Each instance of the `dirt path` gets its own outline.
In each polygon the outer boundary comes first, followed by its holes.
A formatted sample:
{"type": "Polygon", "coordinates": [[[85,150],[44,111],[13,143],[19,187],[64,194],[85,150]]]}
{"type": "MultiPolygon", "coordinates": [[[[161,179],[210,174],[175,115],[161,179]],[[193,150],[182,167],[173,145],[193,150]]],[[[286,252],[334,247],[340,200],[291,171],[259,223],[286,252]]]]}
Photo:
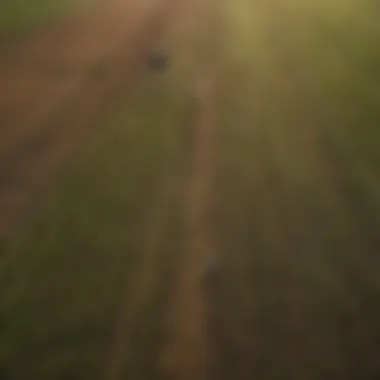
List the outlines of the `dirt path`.
{"type": "Polygon", "coordinates": [[[175,292],[169,314],[170,337],[162,355],[162,369],[168,378],[179,379],[212,379],[210,372],[210,364],[213,360],[207,329],[207,318],[204,294],[202,273],[207,262],[214,254],[213,232],[210,223],[210,205],[212,193],[211,184],[213,173],[212,165],[213,149],[213,128],[215,121],[215,111],[213,101],[214,82],[210,77],[201,78],[199,84],[201,93],[198,106],[198,115],[195,126],[196,134],[194,143],[192,164],[190,169],[183,213],[183,236],[182,245],[176,278],[175,292]]]}
{"type": "MultiPolygon", "coordinates": [[[[215,250],[215,232],[213,228],[213,189],[215,142],[214,129],[216,121],[216,107],[215,100],[216,82],[215,49],[213,36],[215,32],[215,26],[212,18],[208,17],[209,24],[207,30],[206,45],[204,55],[205,64],[201,65],[201,73],[195,85],[195,92],[194,99],[195,103],[193,124],[187,136],[194,136],[185,142],[186,148],[189,152],[189,159],[185,171],[186,175],[182,222],[181,227],[181,243],[179,248],[177,266],[174,282],[172,299],[167,311],[168,315],[166,325],[167,335],[159,359],[159,366],[164,378],[172,379],[205,380],[210,380],[216,377],[216,360],[209,329],[209,308],[205,286],[207,281],[206,266],[218,260],[215,250]]],[[[211,16],[216,12],[211,1],[206,7],[211,9],[211,16]]],[[[210,277],[214,274],[209,273],[210,277]]]]}
{"type": "Polygon", "coordinates": [[[29,37],[4,53],[0,66],[0,83],[2,90],[0,104],[0,234],[6,234],[10,229],[29,203],[34,192],[57,168],[73,150],[94,125],[114,104],[144,69],[144,54],[162,28],[170,2],[165,0],[126,1],[113,0],[95,6],[91,9],[84,11],[77,17],[29,37]]]}

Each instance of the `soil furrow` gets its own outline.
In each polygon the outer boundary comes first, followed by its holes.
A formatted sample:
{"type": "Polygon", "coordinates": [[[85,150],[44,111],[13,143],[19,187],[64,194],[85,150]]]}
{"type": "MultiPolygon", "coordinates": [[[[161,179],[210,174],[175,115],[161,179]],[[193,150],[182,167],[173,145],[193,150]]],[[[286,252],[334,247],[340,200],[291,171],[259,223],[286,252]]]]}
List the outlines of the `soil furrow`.
{"type": "Polygon", "coordinates": [[[204,63],[201,67],[202,72],[195,85],[194,104],[192,119],[193,125],[186,127],[184,132],[185,164],[184,168],[186,177],[181,226],[181,235],[177,263],[177,270],[171,303],[168,309],[167,334],[162,351],[159,358],[159,367],[165,378],[197,380],[215,378],[216,362],[209,332],[209,319],[212,312],[209,306],[204,282],[209,274],[206,269],[210,263],[218,260],[215,250],[215,234],[213,222],[213,190],[215,138],[214,133],[216,119],[215,90],[216,92],[215,41],[216,26],[213,19],[215,7],[212,3],[206,4],[205,16],[209,23],[209,35],[205,36],[206,45],[201,47],[204,63]]]}
{"type": "Polygon", "coordinates": [[[210,82],[210,78],[205,78],[200,85],[208,88],[200,89],[204,93],[199,105],[197,123],[195,127],[197,131],[193,151],[193,158],[188,179],[187,192],[183,213],[183,234],[177,278],[177,283],[170,315],[172,329],[168,344],[163,353],[163,370],[169,378],[180,379],[213,379],[209,372],[212,359],[208,339],[206,311],[204,301],[205,301],[202,284],[202,272],[207,261],[214,255],[209,210],[211,193],[213,138],[214,111],[213,98],[214,84],[210,82]]]}

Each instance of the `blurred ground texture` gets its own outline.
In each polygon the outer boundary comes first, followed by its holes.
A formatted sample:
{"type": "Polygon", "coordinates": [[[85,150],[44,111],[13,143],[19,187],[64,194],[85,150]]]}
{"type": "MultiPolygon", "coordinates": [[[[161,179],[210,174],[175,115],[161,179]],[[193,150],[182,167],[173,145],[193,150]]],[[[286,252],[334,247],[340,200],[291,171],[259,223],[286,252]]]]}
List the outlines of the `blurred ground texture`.
{"type": "Polygon", "coordinates": [[[0,379],[182,379],[186,380],[241,379],[377,379],[380,375],[380,278],[378,271],[380,244],[380,151],[377,147],[379,118],[379,8],[372,1],[230,0],[113,0],[86,4],[59,17],[52,14],[43,22],[28,21],[28,32],[15,8],[2,35],[6,41],[0,51],[0,290],[0,379]],[[158,45],[168,51],[168,67],[161,72],[150,69],[147,58],[158,45]]]}

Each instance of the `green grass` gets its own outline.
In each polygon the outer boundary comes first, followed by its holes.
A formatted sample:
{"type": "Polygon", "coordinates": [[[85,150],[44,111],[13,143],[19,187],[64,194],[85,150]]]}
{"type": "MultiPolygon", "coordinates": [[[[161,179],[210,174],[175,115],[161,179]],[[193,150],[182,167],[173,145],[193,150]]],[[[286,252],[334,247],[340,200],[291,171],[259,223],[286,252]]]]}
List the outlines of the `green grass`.
{"type": "Polygon", "coordinates": [[[104,361],[105,350],[110,339],[120,303],[144,241],[147,223],[158,201],[157,196],[162,181],[166,181],[177,159],[178,120],[181,116],[181,96],[176,96],[161,82],[143,89],[136,99],[109,121],[104,129],[98,133],[74,159],[43,205],[43,209],[29,221],[27,229],[8,246],[2,256],[0,268],[2,289],[2,326],[0,350],[1,362],[12,378],[23,378],[27,373],[29,378],[57,379],[67,370],[69,378],[93,378],[104,361]]]}
{"type": "Polygon", "coordinates": [[[302,2],[294,0],[290,12],[296,30],[301,25],[306,32],[298,35],[293,47],[297,54],[299,67],[303,65],[303,73],[310,83],[324,120],[326,129],[333,137],[350,162],[354,179],[359,183],[380,208],[380,179],[378,175],[380,164],[380,152],[378,148],[378,142],[380,138],[380,68],[380,50],[378,43],[380,36],[380,27],[377,21],[380,15],[380,8],[371,0],[359,1],[355,0],[341,1],[302,2]]]}
{"type": "MultiPolygon", "coordinates": [[[[303,126],[321,128],[344,156],[348,169],[343,175],[349,175],[367,199],[376,217],[380,215],[374,207],[380,199],[379,175],[380,159],[378,147],[380,119],[378,89],[379,85],[376,64],[379,51],[375,44],[378,34],[377,11],[368,9],[369,2],[349,1],[259,1],[240,0],[224,2],[225,10],[224,50],[221,64],[221,82],[219,96],[218,218],[220,229],[220,253],[225,261],[222,284],[217,299],[221,322],[220,335],[225,338],[223,363],[227,380],[245,368],[250,378],[273,379],[346,379],[351,372],[363,378],[372,372],[375,362],[365,350],[377,347],[375,341],[380,334],[380,327],[375,316],[379,316],[379,308],[373,306],[380,287],[374,267],[379,263],[366,243],[366,232],[359,228],[351,235],[342,221],[335,201],[325,192],[318,161],[312,162],[313,155],[296,126],[300,121],[303,126]],[[276,245],[277,236],[269,233],[277,223],[286,239],[276,245]],[[277,210],[274,219],[268,223],[266,216],[270,209],[277,210]],[[311,104],[308,117],[298,117],[311,104]],[[259,190],[267,183],[273,194],[259,190]],[[362,247],[352,248],[356,238],[362,247]],[[267,205],[264,201],[265,196],[271,201],[267,205]]],[[[351,197],[337,191],[337,198],[351,197]]],[[[365,221],[355,220],[355,227],[365,221]]],[[[340,179],[331,178],[336,185],[340,179]]]]}
{"type": "Polygon", "coordinates": [[[0,6],[0,42],[8,39],[14,35],[26,31],[30,28],[35,26],[53,17],[56,17],[84,2],[81,0],[58,0],[54,1],[50,0],[4,0],[0,6]]]}

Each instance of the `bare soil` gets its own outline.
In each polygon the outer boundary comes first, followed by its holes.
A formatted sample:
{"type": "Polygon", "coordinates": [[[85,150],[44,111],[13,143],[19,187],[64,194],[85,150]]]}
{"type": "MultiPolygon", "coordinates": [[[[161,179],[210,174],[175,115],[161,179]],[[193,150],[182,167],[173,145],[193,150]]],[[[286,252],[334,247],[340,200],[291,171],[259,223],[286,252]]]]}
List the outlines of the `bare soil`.
{"type": "Polygon", "coordinates": [[[111,110],[118,99],[144,71],[145,52],[160,34],[169,2],[157,0],[131,1],[112,0],[98,4],[74,17],[56,25],[49,25],[47,30],[39,30],[36,34],[25,38],[3,52],[0,64],[0,85],[2,89],[0,102],[0,234],[7,234],[26,208],[37,189],[60,165],[106,113],[111,110]]]}

